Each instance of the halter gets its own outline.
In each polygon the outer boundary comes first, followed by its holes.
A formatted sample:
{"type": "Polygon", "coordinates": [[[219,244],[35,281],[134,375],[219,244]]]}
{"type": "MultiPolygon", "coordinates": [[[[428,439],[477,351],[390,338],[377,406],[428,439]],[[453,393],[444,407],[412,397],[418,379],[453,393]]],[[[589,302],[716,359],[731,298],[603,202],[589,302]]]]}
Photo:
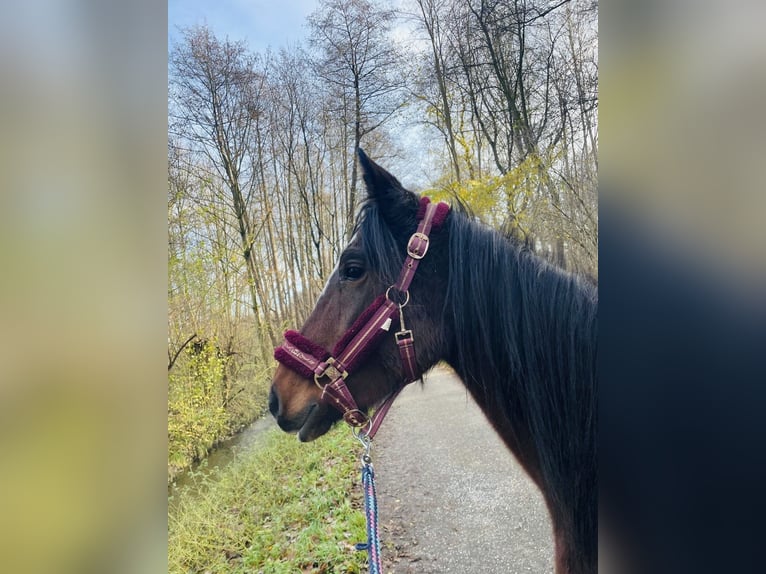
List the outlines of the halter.
{"type": "Polygon", "coordinates": [[[360,427],[358,432],[371,440],[374,436],[396,397],[406,385],[420,378],[420,374],[417,368],[412,331],[405,327],[403,308],[410,302],[409,287],[421,260],[425,257],[430,244],[429,233],[442,225],[449,211],[449,206],[445,203],[434,204],[425,196],[420,202],[417,218],[419,222],[416,232],[409,238],[406,257],[397,280],[362,313],[336,344],[332,353],[292,329],[285,332],[285,342],[275,349],[274,356],[282,364],[314,382],[322,390],[321,401],[332,406],[341,412],[344,420],[353,427],[360,427]],[[394,335],[406,377],[405,383],[387,397],[371,418],[359,408],[345,382],[349,374],[356,370],[389,330],[398,313],[399,329],[394,335]]]}

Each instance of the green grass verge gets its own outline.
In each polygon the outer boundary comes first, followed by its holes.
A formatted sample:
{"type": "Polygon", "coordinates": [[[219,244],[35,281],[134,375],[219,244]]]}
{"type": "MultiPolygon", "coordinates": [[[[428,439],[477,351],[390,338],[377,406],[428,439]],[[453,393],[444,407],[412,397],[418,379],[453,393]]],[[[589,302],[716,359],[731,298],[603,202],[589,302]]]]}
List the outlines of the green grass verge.
{"type": "Polygon", "coordinates": [[[261,448],[254,453],[238,455],[232,463],[201,477],[203,487],[194,494],[179,493],[169,514],[168,537],[169,573],[262,573],[266,574],[299,573],[360,573],[366,571],[367,554],[353,549],[354,543],[364,541],[366,537],[359,482],[359,445],[344,424],[311,444],[300,444],[294,436],[272,431],[261,448]]]}

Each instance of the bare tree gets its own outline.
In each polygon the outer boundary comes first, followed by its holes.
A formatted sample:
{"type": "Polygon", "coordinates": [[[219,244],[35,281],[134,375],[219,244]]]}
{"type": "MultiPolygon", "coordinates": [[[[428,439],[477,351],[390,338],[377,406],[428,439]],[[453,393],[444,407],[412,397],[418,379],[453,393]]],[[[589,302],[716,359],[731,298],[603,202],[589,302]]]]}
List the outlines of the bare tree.
{"type": "Polygon", "coordinates": [[[456,129],[453,125],[453,115],[452,106],[450,102],[454,96],[448,88],[448,77],[446,68],[449,64],[445,50],[444,16],[442,12],[446,4],[437,0],[415,0],[419,10],[417,17],[427,35],[431,51],[430,66],[426,69],[431,69],[437,90],[437,99],[430,104],[436,115],[435,125],[444,136],[456,183],[461,183],[461,167],[457,147],[456,129]]]}
{"type": "Polygon", "coordinates": [[[346,235],[350,237],[357,200],[358,175],[356,158],[361,139],[382,125],[401,106],[400,91],[405,81],[399,70],[400,57],[387,35],[394,18],[394,11],[381,8],[370,0],[321,0],[319,9],[309,17],[312,45],[319,50],[315,69],[335,98],[335,109],[351,133],[343,138],[351,143],[350,153],[344,156],[344,165],[350,165],[347,192],[347,212],[346,235]]]}
{"type": "Polygon", "coordinates": [[[500,204],[510,227],[521,236],[534,237],[539,248],[559,264],[594,271],[597,240],[596,194],[597,146],[597,73],[596,30],[597,4],[587,0],[442,0],[410,0],[411,10],[429,41],[430,63],[423,75],[433,78],[436,96],[417,93],[436,113],[436,126],[445,138],[445,156],[449,157],[453,176],[445,180],[452,191],[461,190],[462,173],[456,169],[457,141],[464,150],[461,164],[483,184],[467,184],[494,197],[482,199],[483,205],[500,204]],[[481,156],[485,148],[491,161],[487,162],[481,156]]]}
{"type": "Polygon", "coordinates": [[[257,58],[251,55],[243,42],[220,41],[205,27],[197,27],[184,31],[184,41],[170,53],[170,95],[171,99],[170,118],[171,128],[208,160],[228,189],[230,200],[229,206],[235,217],[249,280],[254,318],[259,329],[262,325],[273,346],[278,344],[269,322],[262,320],[261,306],[266,292],[262,287],[253,245],[263,226],[255,223],[251,211],[251,200],[257,187],[259,163],[253,154],[253,137],[262,111],[258,106],[264,83],[264,76],[256,71],[257,58]]]}

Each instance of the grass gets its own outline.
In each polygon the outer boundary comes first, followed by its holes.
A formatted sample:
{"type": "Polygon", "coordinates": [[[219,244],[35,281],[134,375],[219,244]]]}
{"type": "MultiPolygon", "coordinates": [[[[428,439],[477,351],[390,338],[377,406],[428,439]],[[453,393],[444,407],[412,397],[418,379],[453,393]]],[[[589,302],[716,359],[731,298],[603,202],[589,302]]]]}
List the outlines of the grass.
{"type": "Polygon", "coordinates": [[[193,495],[177,494],[173,510],[169,513],[168,534],[169,573],[262,573],[266,574],[321,573],[360,573],[366,571],[367,555],[354,549],[353,545],[366,539],[359,483],[359,445],[345,426],[340,426],[311,444],[300,444],[295,437],[273,430],[256,453],[239,454],[230,465],[201,476],[202,488],[193,495]]]}

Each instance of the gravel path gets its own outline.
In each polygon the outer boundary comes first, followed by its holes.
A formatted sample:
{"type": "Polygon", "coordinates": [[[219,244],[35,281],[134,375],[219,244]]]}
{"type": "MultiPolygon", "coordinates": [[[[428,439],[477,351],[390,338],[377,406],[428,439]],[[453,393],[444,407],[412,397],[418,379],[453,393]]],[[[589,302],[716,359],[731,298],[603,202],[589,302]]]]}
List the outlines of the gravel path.
{"type": "Polygon", "coordinates": [[[373,454],[379,498],[379,513],[386,574],[422,573],[487,574],[553,573],[553,546],[547,509],[538,490],[505,447],[455,375],[445,368],[437,367],[427,376],[425,385],[412,384],[397,400],[375,439],[373,454]]]}

